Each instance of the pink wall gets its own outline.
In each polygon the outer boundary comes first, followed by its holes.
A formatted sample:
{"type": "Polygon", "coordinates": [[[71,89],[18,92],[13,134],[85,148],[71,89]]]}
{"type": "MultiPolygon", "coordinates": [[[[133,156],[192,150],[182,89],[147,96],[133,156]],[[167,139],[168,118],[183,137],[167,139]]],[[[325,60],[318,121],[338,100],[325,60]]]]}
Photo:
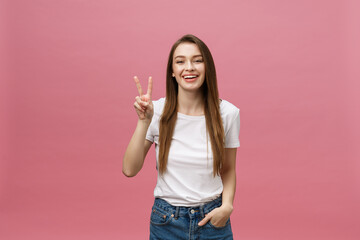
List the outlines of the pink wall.
{"type": "MultiPolygon", "coordinates": [[[[6,31],[6,19],[7,19],[4,2],[0,1],[0,204],[1,202],[1,197],[4,191],[7,169],[5,160],[7,157],[7,150],[8,146],[7,135],[7,103],[7,72],[8,74],[7,67],[7,41],[4,35],[6,31]]],[[[1,203],[0,208],[1,210],[1,203]]]]}
{"type": "Polygon", "coordinates": [[[232,221],[235,239],[258,240],[359,240],[360,202],[359,152],[360,132],[359,64],[360,60],[359,1],[299,0],[295,1],[265,0],[226,1],[192,0],[173,1],[165,0],[143,1],[17,0],[1,1],[1,11],[7,14],[1,28],[1,51],[6,50],[0,61],[8,67],[2,67],[0,91],[1,134],[0,189],[0,240],[37,240],[148,239],[149,219],[156,179],[154,148],[149,154],[143,169],[136,178],[128,179],[121,174],[122,156],[136,124],[137,118],[132,105],[137,92],[132,77],[136,74],[145,85],[149,74],[154,78],[154,100],[165,95],[165,70],[168,53],[173,42],[186,33],[196,34],[207,43],[213,54],[217,68],[221,96],[241,108],[241,129],[237,163],[238,184],[232,221]]]}

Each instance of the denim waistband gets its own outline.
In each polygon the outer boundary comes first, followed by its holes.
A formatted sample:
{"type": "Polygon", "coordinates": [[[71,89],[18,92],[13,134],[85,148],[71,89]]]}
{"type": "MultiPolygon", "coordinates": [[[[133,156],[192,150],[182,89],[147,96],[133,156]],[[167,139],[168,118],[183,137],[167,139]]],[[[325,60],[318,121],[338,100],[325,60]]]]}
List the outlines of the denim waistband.
{"type": "Polygon", "coordinates": [[[181,213],[185,214],[189,212],[198,213],[200,214],[202,218],[209,212],[215,208],[221,206],[222,202],[222,196],[219,196],[219,197],[209,202],[195,206],[188,207],[180,206],[174,206],[169,203],[166,201],[160,198],[155,198],[154,205],[168,212],[174,213],[175,220],[177,218],[178,218],[181,213]]]}

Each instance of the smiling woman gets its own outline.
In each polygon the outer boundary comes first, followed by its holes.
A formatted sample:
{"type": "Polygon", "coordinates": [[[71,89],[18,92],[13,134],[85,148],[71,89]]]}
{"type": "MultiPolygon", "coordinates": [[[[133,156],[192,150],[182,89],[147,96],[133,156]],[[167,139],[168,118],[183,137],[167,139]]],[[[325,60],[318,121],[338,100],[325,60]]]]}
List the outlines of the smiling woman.
{"type": "Polygon", "coordinates": [[[214,61],[208,48],[201,40],[192,35],[185,35],[174,44],[170,52],[167,66],[166,97],[153,101],[151,97],[152,89],[152,80],[150,76],[147,93],[143,93],[138,77],[134,77],[139,93],[134,104],[139,120],[136,128],[125,153],[123,161],[123,173],[129,177],[135,176],[141,169],[145,158],[150,147],[154,142],[157,159],[158,178],[154,193],[155,199],[150,218],[150,239],[215,239],[233,239],[230,218],[233,208],[236,175],[235,170],[236,150],[240,145],[239,138],[240,122],[239,109],[226,100],[219,99],[214,61]]]}
{"type": "Polygon", "coordinates": [[[179,94],[183,94],[184,91],[190,91],[199,89],[202,85],[204,81],[205,77],[205,66],[202,55],[197,45],[193,43],[188,43],[186,42],[179,45],[176,49],[174,53],[173,68],[173,72],[172,77],[175,77],[179,87],[179,94]],[[192,84],[186,84],[190,82],[192,84]]]}

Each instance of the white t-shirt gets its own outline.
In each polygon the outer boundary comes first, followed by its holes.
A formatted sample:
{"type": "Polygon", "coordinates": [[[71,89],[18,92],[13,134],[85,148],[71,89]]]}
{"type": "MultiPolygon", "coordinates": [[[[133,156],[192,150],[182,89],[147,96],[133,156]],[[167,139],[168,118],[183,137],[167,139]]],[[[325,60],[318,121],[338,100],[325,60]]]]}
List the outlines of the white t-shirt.
{"type": "MultiPolygon", "coordinates": [[[[221,177],[217,175],[213,178],[213,157],[210,139],[207,135],[205,116],[191,116],[177,112],[177,119],[168,156],[167,170],[162,176],[158,173],[157,183],[154,192],[154,196],[165,200],[175,206],[196,206],[211,201],[220,196],[223,190],[221,177]]],[[[225,138],[225,148],[236,148],[240,146],[239,138],[240,122],[239,109],[226,100],[222,100],[220,104],[220,110],[224,128],[225,138]]],[[[165,98],[161,98],[153,102],[154,108],[154,114],[146,135],[146,139],[155,143],[157,165],[158,167],[159,137],[159,122],[165,102],[165,98]]]]}

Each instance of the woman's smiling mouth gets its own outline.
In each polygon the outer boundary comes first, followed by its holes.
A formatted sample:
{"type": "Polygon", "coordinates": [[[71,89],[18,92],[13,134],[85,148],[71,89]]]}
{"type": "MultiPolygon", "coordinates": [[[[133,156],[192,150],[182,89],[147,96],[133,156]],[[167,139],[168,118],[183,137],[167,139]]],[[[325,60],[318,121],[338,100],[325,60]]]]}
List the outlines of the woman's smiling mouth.
{"type": "Polygon", "coordinates": [[[189,75],[191,74],[187,75],[183,75],[182,78],[187,82],[191,82],[195,81],[198,77],[198,75],[193,75],[195,74],[189,75]]]}

